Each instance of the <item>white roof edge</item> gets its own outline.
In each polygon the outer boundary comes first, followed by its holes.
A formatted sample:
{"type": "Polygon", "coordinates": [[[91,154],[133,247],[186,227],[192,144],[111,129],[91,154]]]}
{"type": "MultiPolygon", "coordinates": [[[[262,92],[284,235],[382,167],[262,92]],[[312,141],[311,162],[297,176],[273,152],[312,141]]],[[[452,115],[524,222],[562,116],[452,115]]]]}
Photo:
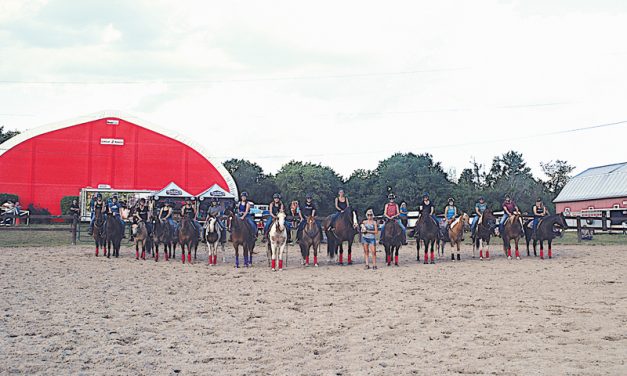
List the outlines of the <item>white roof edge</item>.
{"type": "Polygon", "coordinates": [[[199,144],[173,130],[168,129],[136,117],[118,110],[104,110],[98,112],[48,124],[27,130],[13,137],[0,145],[0,156],[14,147],[30,139],[46,133],[93,121],[111,117],[118,118],[163,135],[176,140],[194,149],[211,163],[225,179],[230,192],[237,197],[239,195],[236,183],[230,174],[220,161],[210,156],[205,148],[199,144]]]}

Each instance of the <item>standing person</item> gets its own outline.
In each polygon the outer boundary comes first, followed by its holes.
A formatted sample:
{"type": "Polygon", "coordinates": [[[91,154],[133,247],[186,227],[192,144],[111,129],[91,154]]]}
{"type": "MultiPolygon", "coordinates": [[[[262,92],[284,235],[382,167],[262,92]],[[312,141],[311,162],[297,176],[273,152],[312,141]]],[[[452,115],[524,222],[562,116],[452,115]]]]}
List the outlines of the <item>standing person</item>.
{"type": "Polygon", "coordinates": [[[487,204],[484,197],[480,196],[478,201],[475,205],[475,214],[472,219],[471,228],[471,232],[472,236],[474,236],[476,229],[477,224],[481,222],[483,214],[487,208],[487,204]]]}
{"type": "MultiPolygon", "coordinates": [[[[403,245],[407,245],[406,236],[406,227],[402,223],[399,218],[401,213],[400,214],[400,209],[398,205],[395,201],[396,197],[393,193],[389,193],[388,198],[389,202],[385,204],[384,211],[384,215],[385,219],[390,220],[396,220],[400,226],[403,232],[403,245]]],[[[386,223],[384,222],[381,228],[380,243],[382,245],[382,240],[386,223]]]]}
{"type": "Polygon", "coordinates": [[[191,220],[193,225],[196,229],[198,233],[199,239],[203,239],[202,232],[202,227],[196,218],[196,210],[193,205],[193,198],[186,198],[185,203],[181,210],[181,216],[185,216],[191,220]]]}
{"type": "MultiPolygon", "coordinates": [[[[264,241],[268,241],[268,236],[271,224],[277,217],[280,212],[285,213],[285,207],[281,199],[281,195],[278,193],[273,194],[273,201],[269,204],[269,208],[270,216],[266,220],[264,227],[264,241]]],[[[288,243],[291,240],[289,235],[290,229],[289,222],[286,221],[285,223],[288,236],[288,243]]]]}
{"type": "Polygon", "coordinates": [[[105,213],[106,211],[106,206],[101,193],[97,193],[90,202],[90,207],[91,217],[90,224],[88,230],[88,235],[93,235],[93,229],[95,214],[98,211],[105,213]]]}
{"type": "Polygon", "coordinates": [[[221,206],[218,205],[218,199],[214,197],[211,200],[210,206],[207,211],[207,215],[206,222],[208,222],[210,218],[214,218],[218,221],[216,221],[220,235],[220,243],[222,244],[226,243],[226,226],[222,217],[224,213],[221,206]]]}
{"type": "Polygon", "coordinates": [[[541,198],[537,198],[536,203],[533,207],[533,216],[534,214],[533,221],[533,235],[535,238],[537,227],[541,219],[546,216],[550,215],[549,211],[548,210],[545,206],[541,198]]]}
{"type": "Polygon", "coordinates": [[[406,228],[407,228],[408,222],[408,212],[407,203],[404,201],[402,201],[400,205],[400,215],[399,217],[403,226],[406,228]]]}
{"type": "Polygon", "coordinates": [[[509,194],[505,194],[505,199],[502,206],[504,212],[503,216],[499,225],[499,231],[501,235],[504,230],[504,226],[508,218],[513,215],[520,213],[519,208],[509,194]]]}
{"type": "Polygon", "coordinates": [[[80,212],[80,208],[78,204],[78,200],[77,199],[73,199],[69,209],[69,213],[72,217],[73,221],[73,223],[77,223],[79,222],[80,212]]]}
{"type": "Polygon", "coordinates": [[[375,270],[377,269],[376,262],[376,240],[378,232],[378,225],[374,218],[374,213],[372,209],[369,209],[366,213],[366,219],[362,222],[361,231],[362,235],[361,240],[364,250],[365,269],[370,269],[369,260],[369,256],[372,262],[372,269],[375,270]]]}
{"type": "Polygon", "coordinates": [[[455,201],[452,197],[448,199],[448,204],[445,208],[444,210],[446,223],[447,223],[447,228],[450,228],[450,226],[454,220],[458,217],[458,211],[456,206],[455,205],[455,201]]]}
{"type": "MultiPolygon", "coordinates": [[[[300,241],[302,237],[302,232],[307,222],[307,218],[310,217],[316,218],[317,208],[313,201],[313,197],[312,194],[307,194],[305,202],[302,207],[299,211],[299,216],[300,220],[299,224],[297,228],[297,241],[300,241]]],[[[318,228],[322,231],[321,225],[316,221],[318,228]]]]}
{"type": "Polygon", "coordinates": [[[245,220],[250,225],[252,230],[255,235],[255,239],[257,236],[257,228],[253,219],[253,216],[251,212],[251,206],[248,200],[248,192],[242,192],[237,207],[239,216],[241,220],[245,220]]]}
{"type": "Polygon", "coordinates": [[[339,188],[338,195],[335,199],[335,204],[336,212],[332,215],[330,223],[330,229],[333,229],[336,221],[340,214],[344,212],[350,205],[348,198],[345,195],[345,191],[339,188]]]}

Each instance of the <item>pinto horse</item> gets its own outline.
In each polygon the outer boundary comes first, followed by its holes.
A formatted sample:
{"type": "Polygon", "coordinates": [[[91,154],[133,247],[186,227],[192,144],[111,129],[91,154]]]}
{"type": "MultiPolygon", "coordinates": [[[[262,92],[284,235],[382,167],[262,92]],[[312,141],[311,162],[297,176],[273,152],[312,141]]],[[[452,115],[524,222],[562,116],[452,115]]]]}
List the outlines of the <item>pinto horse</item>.
{"type": "Polygon", "coordinates": [[[460,261],[461,260],[460,251],[461,244],[464,236],[464,231],[469,228],[469,217],[467,213],[463,213],[459,218],[452,222],[448,230],[448,237],[449,237],[452,249],[451,260],[455,261],[455,253],[454,251],[456,247],[457,253],[457,260],[460,261]]]}
{"type": "Polygon", "coordinates": [[[207,223],[205,230],[205,237],[209,252],[208,261],[209,265],[217,265],[217,257],[218,243],[221,247],[224,255],[224,243],[221,238],[221,232],[218,224],[218,220],[214,217],[210,217],[207,223]]]}
{"type": "Polygon", "coordinates": [[[168,261],[170,257],[170,252],[173,247],[173,230],[171,225],[165,220],[155,218],[153,221],[153,242],[155,250],[155,261],[158,261],[159,257],[159,245],[163,245],[164,251],[164,256],[166,261],[168,261]]]}
{"type": "Polygon", "coordinates": [[[286,255],[287,241],[287,229],[285,221],[286,217],[285,213],[281,211],[273,221],[270,227],[268,235],[268,260],[271,265],[272,271],[277,271],[276,261],[278,256],[278,270],[283,270],[284,252],[286,255]]]}
{"type": "Polygon", "coordinates": [[[318,268],[318,253],[319,249],[322,239],[322,233],[314,217],[310,215],[307,219],[306,225],[302,231],[301,237],[299,244],[301,250],[301,254],[303,259],[303,265],[309,266],[310,249],[313,248],[314,256],[314,266],[318,268]]]}
{"type": "Polygon", "coordinates": [[[486,259],[489,259],[490,241],[491,237],[493,234],[494,230],[497,226],[496,218],[493,213],[491,209],[487,208],[484,212],[479,222],[476,226],[475,232],[472,236],[473,250],[473,258],[475,257],[475,253],[476,249],[479,249],[479,254],[480,260],[483,260],[483,251],[485,245],[486,249],[486,254],[485,252],[486,259]]]}
{"type": "Polygon", "coordinates": [[[256,234],[252,229],[247,220],[243,220],[237,215],[232,212],[228,212],[228,226],[231,230],[231,238],[235,251],[235,267],[239,269],[239,247],[241,246],[243,250],[244,262],[244,266],[247,267],[252,266],[253,251],[255,246],[256,234]]]}
{"type": "Polygon", "coordinates": [[[343,246],[343,242],[348,242],[348,255],[347,259],[348,265],[352,265],[352,246],[355,236],[358,232],[357,227],[358,220],[357,215],[351,207],[347,207],[343,212],[339,213],[335,223],[334,228],[331,228],[332,216],[329,216],[324,219],[323,224],[327,238],[328,255],[330,260],[334,260],[336,254],[339,254],[338,264],[343,266],[343,255],[344,251],[343,246]]]}
{"type": "Polygon", "coordinates": [[[93,236],[95,243],[96,248],[95,252],[95,256],[98,257],[99,253],[99,249],[102,248],[103,250],[103,254],[106,254],[105,245],[105,239],[103,235],[104,223],[104,214],[99,210],[95,212],[93,231],[93,236]]]}
{"type": "Polygon", "coordinates": [[[504,251],[509,259],[512,259],[511,244],[512,239],[515,244],[515,256],[517,260],[520,260],[519,245],[519,240],[524,234],[523,232],[522,217],[520,213],[515,213],[507,219],[504,225],[504,230],[502,235],[503,243],[503,247],[504,251]]]}
{"type": "Polygon", "coordinates": [[[552,259],[552,241],[557,236],[554,230],[555,227],[562,229],[566,229],[568,227],[565,219],[563,213],[552,215],[540,219],[535,234],[534,233],[527,223],[524,227],[527,250],[527,255],[530,256],[529,244],[533,239],[533,244],[534,256],[537,256],[536,248],[538,241],[540,244],[540,258],[544,260],[544,241],[547,241],[548,245],[548,258],[552,259]]]}
{"type": "Polygon", "coordinates": [[[194,225],[193,220],[187,217],[183,217],[178,228],[178,242],[181,246],[182,260],[183,265],[185,262],[185,250],[187,247],[187,257],[188,263],[192,264],[192,256],[191,254],[193,248],[194,252],[194,259],[196,259],[196,254],[199,242],[198,237],[198,230],[194,225]]]}
{"type": "Polygon", "coordinates": [[[435,245],[439,238],[439,227],[435,220],[429,215],[421,215],[416,226],[417,230],[415,235],[417,239],[417,261],[419,261],[420,249],[420,241],[422,240],[425,246],[424,257],[424,264],[429,264],[428,252],[430,247],[431,257],[430,264],[435,264],[435,245]]]}
{"type": "Polygon", "coordinates": [[[388,266],[390,266],[392,261],[392,256],[394,256],[394,263],[397,267],[398,265],[399,250],[403,243],[403,232],[401,228],[396,219],[388,220],[385,225],[384,232],[382,235],[382,243],[383,243],[386,255],[386,261],[388,266]]]}
{"type": "Polygon", "coordinates": [[[116,217],[110,214],[105,223],[106,243],[106,247],[107,249],[106,254],[108,259],[111,254],[111,248],[113,248],[113,257],[119,257],[119,253],[123,236],[123,230],[122,225],[116,217]]]}
{"type": "Polygon", "coordinates": [[[146,225],[142,220],[137,223],[132,225],[132,233],[134,240],[136,251],[136,258],[138,261],[141,256],[141,259],[145,260],[146,246],[150,239],[149,238],[148,231],[146,225]],[[140,243],[142,251],[140,257],[139,248],[140,243]]]}

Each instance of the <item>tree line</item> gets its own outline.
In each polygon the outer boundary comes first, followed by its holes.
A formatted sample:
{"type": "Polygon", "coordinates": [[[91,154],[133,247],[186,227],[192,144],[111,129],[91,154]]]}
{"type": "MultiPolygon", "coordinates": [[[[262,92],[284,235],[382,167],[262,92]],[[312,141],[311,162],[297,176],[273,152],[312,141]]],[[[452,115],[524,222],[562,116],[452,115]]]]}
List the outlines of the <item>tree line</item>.
{"type": "Polygon", "coordinates": [[[410,210],[415,210],[426,191],[439,210],[443,211],[449,197],[455,198],[457,207],[466,212],[472,212],[479,197],[483,195],[493,210],[500,210],[504,194],[510,193],[523,212],[530,212],[537,198],[542,198],[550,210],[554,212],[553,200],[569,180],[574,167],[561,159],[540,164],[547,178],[543,180],[533,176],[521,153],[510,151],[494,158],[489,169],[473,161],[469,167],[463,170],[457,179],[445,171],[440,162],[435,161],[431,154],[397,153],[382,161],[372,170],[359,169],[354,171],[348,179],[344,179],[330,167],[317,164],[292,161],[282,166],[276,174],[266,174],[258,164],[244,159],[230,159],[223,164],[234,178],[240,191],[247,191],[254,203],[270,203],[273,193],[280,192],[286,204],[292,200],[303,201],[307,192],[312,194],[321,214],[328,214],[334,211],[334,200],[340,187],[344,189],[353,207],[361,213],[372,207],[376,213],[381,213],[386,202],[388,193],[394,193],[397,197],[397,202],[406,201],[410,210]]]}

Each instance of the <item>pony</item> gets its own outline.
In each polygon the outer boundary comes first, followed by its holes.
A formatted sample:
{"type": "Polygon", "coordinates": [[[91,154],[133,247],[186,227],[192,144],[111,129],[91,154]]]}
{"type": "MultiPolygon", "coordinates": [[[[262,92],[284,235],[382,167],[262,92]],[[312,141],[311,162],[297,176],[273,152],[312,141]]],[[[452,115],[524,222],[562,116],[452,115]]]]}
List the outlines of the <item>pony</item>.
{"type": "Polygon", "coordinates": [[[166,261],[168,261],[170,257],[170,252],[173,247],[173,230],[171,225],[166,220],[155,218],[153,221],[153,242],[155,250],[155,261],[158,261],[159,257],[159,245],[163,245],[164,251],[164,256],[166,261]]]}
{"type": "Polygon", "coordinates": [[[110,258],[111,252],[111,248],[113,248],[113,254],[115,258],[119,257],[119,253],[123,236],[123,229],[122,225],[116,217],[111,215],[107,219],[105,225],[105,232],[106,246],[107,250],[106,252],[107,258],[110,258]]]}
{"type": "Polygon", "coordinates": [[[106,254],[105,245],[105,239],[103,235],[104,223],[105,221],[103,212],[98,209],[95,213],[94,219],[93,232],[93,236],[95,243],[96,248],[95,252],[95,256],[98,257],[99,253],[99,249],[102,248],[103,250],[103,254],[106,254]]]}
{"type": "Polygon", "coordinates": [[[475,253],[476,249],[479,249],[479,256],[480,260],[483,260],[483,253],[484,245],[486,248],[486,254],[485,252],[486,259],[489,259],[490,243],[490,239],[493,234],[494,230],[497,226],[496,218],[493,213],[491,209],[487,208],[484,212],[481,218],[479,223],[477,223],[475,231],[472,236],[473,250],[473,258],[475,257],[475,253]]]}
{"type": "Polygon", "coordinates": [[[276,261],[278,256],[278,270],[282,270],[283,268],[284,253],[286,253],[287,243],[287,229],[285,221],[286,219],[286,214],[281,211],[273,221],[270,227],[268,235],[268,258],[271,259],[271,265],[272,271],[276,271],[276,261]]]}
{"type": "Polygon", "coordinates": [[[220,229],[218,223],[218,218],[210,217],[207,222],[205,230],[205,238],[208,248],[209,252],[208,261],[209,265],[217,265],[217,254],[218,244],[220,244],[223,253],[224,255],[224,243],[222,242],[220,229]]]}
{"type": "Polygon", "coordinates": [[[185,264],[185,248],[187,248],[187,257],[188,263],[192,264],[192,256],[191,254],[193,248],[194,252],[194,261],[196,258],[196,254],[198,246],[199,241],[198,230],[194,225],[193,220],[185,216],[181,220],[177,233],[177,242],[181,245],[182,259],[182,263],[185,264]]]}
{"type": "Polygon", "coordinates": [[[356,212],[351,207],[347,207],[343,212],[339,213],[335,223],[334,228],[331,228],[332,216],[326,217],[323,222],[323,226],[327,239],[327,245],[329,260],[335,260],[335,255],[339,253],[338,265],[343,265],[343,255],[344,251],[343,246],[343,242],[348,242],[348,256],[347,261],[348,265],[352,265],[352,246],[355,236],[358,232],[357,227],[358,220],[356,212]]]}
{"type": "Polygon", "coordinates": [[[524,235],[522,221],[521,219],[522,217],[520,213],[515,213],[509,217],[504,225],[504,230],[502,235],[503,243],[503,248],[508,258],[508,259],[512,259],[511,245],[511,241],[514,240],[515,246],[515,255],[517,260],[520,260],[519,246],[519,242],[520,238],[524,235]]]}
{"type": "Polygon", "coordinates": [[[139,221],[137,224],[133,224],[131,228],[136,250],[136,260],[139,260],[140,256],[139,249],[141,243],[141,250],[142,248],[141,257],[145,261],[146,246],[150,239],[148,234],[148,230],[146,225],[143,221],[139,221]]]}
{"type": "Polygon", "coordinates": [[[533,229],[529,227],[530,221],[524,226],[526,244],[527,246],[527,255],[530,256],[529,244],[533,239],[533,244],[534,256],[537,256],[536,249],[537,243],[540,242],[540,258],[544,260],[544,241],[547,241],[548,245],[548,258],[552,259],[552,242],[557,236],[554,230],[555,226],[561,229],[566,229],[568,226],[564,217],[563,212],[559,214],[551,215],[540,219],[535,234],[533,234],[533,229]]]}
{"type": "Polygon", "coordinates": [[[247,221],[248,220],[243,220],[237,215],[231,211],[227,211],[228,225],[231,231],[231,238],[235,251],[235,267],[239,269],[239,247],[241,246],[243,250],[244,262],[244,266],[247,267],[252,266],[252,257],[255,244],[256,236],[247,221]]]}
{"type": "Polygon", "coordinates": [[[403,233],[401,228],[396,219],[387,221],[381,239],[385,249],[387,266],[391,265],[392,257],[394,254],[394,263],[397,267],[398,265],[399,250],[403,243],[403,233]]]}
{"type": "Polygon", "coordinates": [[[302,231],[301,237],[299,244],[301,250],[301,254],[303,258],[303,266],[309,266],[310,249],[313,248],[314,256],[314,266],[318,268],[318,253],[319,249],[322,239],[322,233],[314,217],[310,215],[307,219],[306,225],[302,231]]]}
{"type": "Polygon", "coordinates": [[[428,253],[430,247],[431,255],[431,264],[435,264],[435,245],[439,238],[439,227],[435,220],[429,215],[421,214],[416,226],[417,228],[415,235],[417,239],[417,261],[420,261],[419,257],[420,253],[420,241],[423,241],[425,248],[424,264],[429,264],[428,253]]]}
{"type": "Polygon", "coordinates": [[[461,260],[460,253],[460,249],[461,245],[464,235],[465,230],[469,229],[470,225],[470,221],[469,217],[467,213],[463,213],[460,217],[453,222],[451,224],[448,230],[448,236],[452,247],[451,260],[455,262],[455,256],[454,247],[457,251],[457,260],[460,261],[461,260]]]}

